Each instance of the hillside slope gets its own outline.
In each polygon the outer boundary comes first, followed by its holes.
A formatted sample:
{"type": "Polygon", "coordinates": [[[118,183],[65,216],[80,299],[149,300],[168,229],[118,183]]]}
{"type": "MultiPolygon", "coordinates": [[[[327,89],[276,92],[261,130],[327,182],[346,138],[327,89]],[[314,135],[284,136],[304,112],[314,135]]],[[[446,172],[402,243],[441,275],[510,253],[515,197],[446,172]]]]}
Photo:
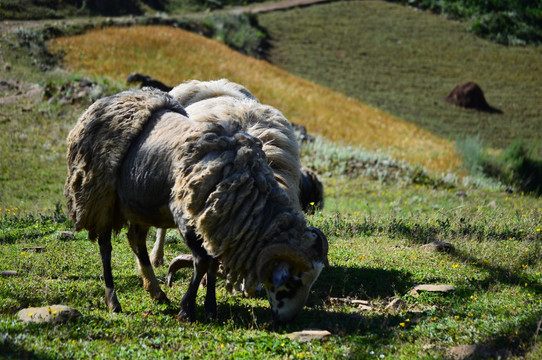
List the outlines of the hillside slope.
{"type": "Polygon", "coordinates": [[[306,125],[310,132],[319,134],[331,140],[364,147],[368,149],[388,151],[395,157],[406,160],[412,164],[420,164],[435,172],[457,171],[460,161],[456,155],[453,144],[418,127],[336,92],[294,76],[281,69],[266,62],[242,55],[217,42],[183,30],[165,27],[131,27],[94,30],[79,36],[54,39],[50,43],[51,48],[57,51],[62,50],[66,52],[65,63],[71,70],[91,75],[107,76],[122,82],[130,72],[146,73],[171,85],[192,79],[203,80],[225,78],[241,83],[251,90],[261,101],[277,107],[293,122],[306,125]]]}
{"type": "Polygon", "coordinates": [[[499,148],[504,147],[517,137],[539,142],[542,126],[542,106],[539,90],[542,86],[542,48],[528,47],[507,47],[483,40],[468,32],[464,24],[400,5],[379,1],[350,1],[325,4],[304,8],[258,15],[259,22],[272,38],[268,56],[270,62],[294,74],[341,92],[420,126],[440,136],[455,138],[467,135],[480,137],[486,144],[499,148]],[[489,103],[504,112],[500,115],[476,112],[452,106],[441,101],[455,86],[468,81],[475,81],[482,87],[489,103]]]}

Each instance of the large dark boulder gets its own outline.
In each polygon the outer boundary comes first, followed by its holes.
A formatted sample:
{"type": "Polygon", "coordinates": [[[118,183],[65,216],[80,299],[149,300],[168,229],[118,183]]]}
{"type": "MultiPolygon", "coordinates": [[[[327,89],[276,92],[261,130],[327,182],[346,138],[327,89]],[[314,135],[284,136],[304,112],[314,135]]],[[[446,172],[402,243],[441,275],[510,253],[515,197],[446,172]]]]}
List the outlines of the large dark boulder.
{"type": "Polygon", "coordinates": [[[489,105],[486,100],[483,92],[479,85],[473,82],[468,82],[457,86],[444,98],[444,101],[458,106],[470,109],[475,109],[475,110],[493,113],[502,113],[502,111],[489,105]]]}

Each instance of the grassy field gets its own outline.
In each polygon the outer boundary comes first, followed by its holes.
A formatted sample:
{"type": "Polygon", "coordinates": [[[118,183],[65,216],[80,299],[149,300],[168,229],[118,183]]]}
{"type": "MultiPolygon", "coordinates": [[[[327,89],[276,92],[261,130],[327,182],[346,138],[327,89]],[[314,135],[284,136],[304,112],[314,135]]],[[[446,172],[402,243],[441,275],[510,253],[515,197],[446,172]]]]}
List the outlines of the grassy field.
{"type": "MultiPolygon", "coordinates": [[[[420,186],[385,185],[361,178],[326,178],[327,206],[324,211],[308,218],[310,224],[321,228],[329,236],[331,269],[323,272],[312,291],[306,307],[293,323],[284,327],[273,327],[265,298],[248,299],[226,293],[221,282],[218,287],[219,319],[214,322],[180,323],[174,318],[191,271],[184,271],[178,275],[172,288],[163,287],[172,302],[169,306],[153,303],[142,288],[132,253],[123,233],[113,241],[114,274],[124,313],[111,316],[103,302],[103,288],[98,247],[80,233],[74,241],[61,240],[58,231],[70,229],[62,214],[47,211],[42,216],[29,216],[14,210],[0,217],[0,270],[17,270],[19,276],[2,279],[0,286],[0,355],[15,358],[22,356],[50,359],[77,358],[239,358],[392,358],[445,358],[459,345],[478,344],[495,357],[499,354],[517,358],[541,358],[539,329],[542,316],[541,201],[533,198],[502,193],[468,191],[466,198],[457,196],[454,190],[441,190],[420,186]],[[82,319],[65,325],[24,325],[13,317],[21,307],[64,303],[81,311],[82,319]],[[305,329],[324,329],[333,333],[327,340],[302,343],[285,338],[285,334],[305,329]],[[416,284],[446,284],[455,286],[457,290],[447,294],[423,293],[416,297],[408,293],[416,284]],[[435,240],[450,242],[455,249],[448,253],[424,251],[420,246],[435,240]],[[404,305],[395,311],[385,308],[395,298],[402,299],[404,305]],[[362,309],[351,300],[366,300],[369,308],[362,309]],[[32,252],[34,247],[45,247],[45,252],[32,252]]],[[[188,250],[174,233],[168,236],[166,260],[188,250]]],[[[198,296],[198,317],[203,320],[203,298],[198,296]]],[[[157,268],[158,277],[164,279],[167,268],[157,268]]]]}
{"type": "MultiPolygon", "coordinates": [[[[449,20],[405,6],[379,1],[342,1],[310,7],[258,15],[259,24],[267,30],[272,41],[268,56],[270,62],[300,77],[310,79],[410,122],[443,137],[453,139],[465,136],[478,136],[487,145],[497,148],[502,148],[518,137],[540,144],[542,124],[542,106],[538,90],[542,85],[542,47],[508,47],[485,41],[468,32],[464,23],[449,20]],[[483,113],[455,107],[443,102],[444,98],[456,85],[472,80],[481,86],[489,103],[503,111],[503,115],[483,113]]],[[[542,145],[537,151],[542,156],[542,145]]]]}
{"type": "MultiPolygon", "coordinates": [[[[12,359],[145,358],[183,359],[272,358],[442,359],[458,355],[461,345],[478,345],[478,351],[493,357],[542,359],[540,331],[542,320],[542,199],[518,193],[507,193],[498,186],[470,186],[438,176],[439,172],[459,167],[453,144],[386,113],[296,77],[266,63],[236,54],[221,44],[176,29],[136,27],[98,30],[79,37],[54,40],[54,49],[65,48],[68,71],[45,67],[32,46],[4,35],[0,40],[2,60],[0,79],[19,84],[16,90],[2,85],[0,119],[0,271],[17,270],[17,277],[0,277],[0,357],[12,359]],[[246,85],[264,102],[274,104],[293,121],[307,125],[309,131],[336,141],[322,140],[303,146],[303,161],[319,170],[326,189],[326,208],[306,218],[311,225],[319,227],[329,238],[331,267],[316,281],[306,306],[293,323],[282,327],[273,326],[265,297],[249,299],[227,293],[220,281],[217,292],[220,316],[213,322],[203,321],[203,292],[198,298],[198,323],[179,323],[175,317],[191,271],[180,271],[172,288],[162,287],[172,301],[170,305],[157,304],[145,293],[124,233],[113,239],[113,273],[124,313],[112,316],[105,307],[98,245],[88,241],[83,231],[72,240],[63,240],[58,231],[72,229],[64,214],[62,191],[65,174],[65,137],[79,115],[94,98],[122,90],[125,76],[135,70],[171,83],[193,78],[229,77],[246,85]],[[82,313],[81,319],[63,325],[23,324],[14,316],[21,308],[54,304],[74,306],[82,313]],[[285,334],[306,329],[323,329],[332,333],[326,340],[305,343],[291,340],[285,334]],[[412,294],[410,290],[417,284],[442,284],[456,286],[453,292],[412,294]],[[368,153],[342,143],[360,144],[369,149],[383,149],[413,162],[409,165],[385,156],[386,151],[368,153]],[[447,252],[433,252],[421,247],[434,241],[448,241],[453,248],[447,252]],[[430,177],[421,177],[416,162],[434,170],[430,177]],[[36,82],[45,90],[32,97],[26,89],[36,82]],[[79,95],[87,80],[92,80],[90,92],[79,95]],[[386,308],[396,298],[403,302],[397,309],[386,308]],[[354,300],[367,301],[362,308],[354,300]]],[[[169,232],[166,247],[166,261],[188,249],[176,233],[169,232]]],[[[163,280],[168,269],[159,267],[156,274],[163,280]]]]}

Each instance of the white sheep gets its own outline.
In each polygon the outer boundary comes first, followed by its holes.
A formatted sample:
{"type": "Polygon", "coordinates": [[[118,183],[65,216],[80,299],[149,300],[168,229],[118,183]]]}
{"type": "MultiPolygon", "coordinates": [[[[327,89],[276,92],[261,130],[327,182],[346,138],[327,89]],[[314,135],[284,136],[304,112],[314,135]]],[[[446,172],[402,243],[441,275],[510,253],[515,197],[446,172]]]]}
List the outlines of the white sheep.
{"type": "Polygon", "coordinates": [[[164,228],[177,227],[193,253],[195,271],[191,282],[181,302],[180,318],[195,320],[195,300],[199,284],[204,274],[208,276],[205,310],[208,317],[216,317],[215,283],[217,264],[220,257],[230,285],[243,281],[249,288],[261,283],[266,287],[274,319],[278,322],[290,321],[301,309],[327,258],[327,240],[320,231],[307,227],[302,213],[291,205],[289,197],[276,181],[258,139],[242,131],[239,122],[191,121],[182,107],[167,94],[155,90],[145,89],[128,91],[98,100],[80,118],[68,137],[68,176],[65,187],[69,215],[77,230],[87,229],[91,240],[97,239],[100,247],[106,291],[106,304],[111,311],[120,312],[121,306],[116,296],[111,269],[111,233],[128,224],[127,237],[139,263],[145,288],[155,300],[169,301],[157,282],[146,248],[145,239],[150,226],[164,228]]]}
{"type": "MultiPolygon", "coordinates": [[[[191,120],[196,121],[240,122],[241,130],[263,141],[263,150],[279,184],[288,194],[292,205],[297,209],[302,209],[310,214],[314,209],[323,207],[323,186],[313,171],[307,168],[301,168],[298,144],[292,125],[276,108],[261,104],[253,94],[243,86],[225,79],[213,81],[200,81],[194,80],[183,83],[172,89],[170,93],[186,110],[191,120]]],[[[151,261],[155,266],[162,265],[164,255],[165,229],[158,229],[154,246],[151,252],[151,261]]]]}

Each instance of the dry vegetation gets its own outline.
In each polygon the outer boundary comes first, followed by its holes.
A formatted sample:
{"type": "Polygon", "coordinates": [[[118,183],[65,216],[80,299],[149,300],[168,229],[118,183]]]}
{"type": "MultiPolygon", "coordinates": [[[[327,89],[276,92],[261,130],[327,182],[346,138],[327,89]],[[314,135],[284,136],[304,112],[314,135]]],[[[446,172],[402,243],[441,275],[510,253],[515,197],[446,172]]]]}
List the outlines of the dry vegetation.
{"type": "Polygon", "coordinates": [[[50,44],[51,49],[66,51],[65,63],[68,68],[90,75],[105,76],[121,81],[130,73],[135,71],[148,74],[167,83],[175,84],[191,79],[207,80],[225,78],[244,84],[263,102],[276,106],[293,122],[305,125],[310,132],[319,134],[333,141],[362,146],[370,150],[380,149],[412,164],[419,164],[434,172],[449,172],[458,170],[460,161],[451,142],[435,136],[420,128],[345,96],[291,75],[269,63],[242,55],[219,43],[182,30],[166,27],[131,27],[127,28],[107,28],[94,30],[78,36],[54,39],[50,44]]]}

